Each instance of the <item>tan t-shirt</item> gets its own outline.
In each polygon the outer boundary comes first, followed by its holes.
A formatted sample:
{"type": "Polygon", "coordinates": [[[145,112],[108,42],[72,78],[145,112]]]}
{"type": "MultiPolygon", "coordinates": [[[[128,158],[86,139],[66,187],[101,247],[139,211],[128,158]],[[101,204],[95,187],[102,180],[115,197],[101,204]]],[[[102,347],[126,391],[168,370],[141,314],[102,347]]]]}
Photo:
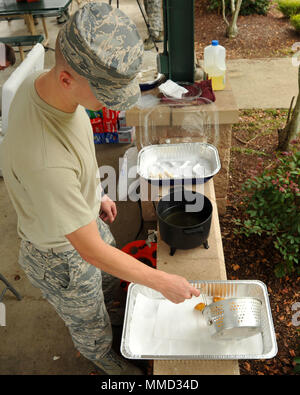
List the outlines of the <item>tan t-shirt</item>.
{"type": "Polygon", "coordinates": [[[18,221],[18,233],[21,238],[29,241],[43,249],[53,248],[70,244],[65,236],[96,219],[99,213],[101,195],[97,189],[99,182],[99,175],[93,140],[93,134],[89,119],[84,108],[79,105],[74,113],[66,113],[56,109],[45,102],[38,96],[34,86],[34,82],[41,72],[33,74],[24,81],[16,93],[10,108],[7,133],[0,147],[0,165],[8,192],[17,213],[18,221]]]}

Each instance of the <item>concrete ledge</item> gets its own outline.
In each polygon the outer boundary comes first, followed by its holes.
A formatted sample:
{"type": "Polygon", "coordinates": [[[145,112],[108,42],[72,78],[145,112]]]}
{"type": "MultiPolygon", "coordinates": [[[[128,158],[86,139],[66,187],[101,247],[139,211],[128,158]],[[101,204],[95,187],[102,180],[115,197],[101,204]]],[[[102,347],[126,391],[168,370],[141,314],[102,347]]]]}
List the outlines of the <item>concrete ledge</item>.
{"type": "Polygon", "coordinates": [[[237,362],[229,360],[225,361],[213,360],[203,360],[199,361],[187,360],[180,360],[176,361],[155,361],[154,366],[153,374],[156,375],[239,375],[239,368],[237,362]]]}

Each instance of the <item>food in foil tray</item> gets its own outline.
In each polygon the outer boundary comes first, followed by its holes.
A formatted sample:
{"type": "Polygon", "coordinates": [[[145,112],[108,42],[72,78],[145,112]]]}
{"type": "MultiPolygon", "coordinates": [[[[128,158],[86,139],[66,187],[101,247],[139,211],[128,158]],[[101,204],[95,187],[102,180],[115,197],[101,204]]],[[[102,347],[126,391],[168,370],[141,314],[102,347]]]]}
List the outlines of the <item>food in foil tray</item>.
{"type": "Polygon", "coordinates": [[[199,304],[195,305],[194,309],[199,311],[203,311],[206,306],[206,304],[204,303],[197,303],[199,304]]]}
{"type": "MultiPolygon", "coordinates": [[[[204,303],[199,303],[194,306],[194,309],[199,311],[203,311],[206,306],[206,304],[204,303]]],[[[217,302],[218,301],[224,300],[226,299],[218,296],[214,296],[213,299],[213,303],[217,302]]]]}
{"type": "Polygon", "coordinates": [[[221,297],[215,296],[217,297],[213,297],[213,301],[214,303],[218,301],[224,300],[226,299],[221,297]]]}
{"type": "Polygon", "coordinates": [[[202,165],[189,160],[187,161],[164,161],[156,163],[151,165],[149,169],[149,174],[150,178],[155,179],[159,179],[180,178],[189,176],[190,177],[199,177],[204,176],[204,171],[208,171],[207,170],[209,166],[209,162],[205,167],[202,165]]]}
{"type": "Polygon", "coordinates": [[[178,144],[166,144],[150,145],[145,147],[139,152],[138,159],[138,166],[137,171],[140,176],[152,182],[153,181],[163,182],[164,180],[183,179],[203,180],[205,182],[216,174],[217,174],[221,167],[217,149],[213,145],[206,143],[182,143],[178,144]]]}

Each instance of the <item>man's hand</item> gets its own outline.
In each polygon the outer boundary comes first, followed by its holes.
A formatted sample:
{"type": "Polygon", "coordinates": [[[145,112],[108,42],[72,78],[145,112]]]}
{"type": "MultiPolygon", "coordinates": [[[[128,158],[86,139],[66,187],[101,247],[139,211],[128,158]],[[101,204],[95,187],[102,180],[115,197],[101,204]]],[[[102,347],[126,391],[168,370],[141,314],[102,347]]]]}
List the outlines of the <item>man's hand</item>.
{"type": "Polygon", "coordinates": [[[194,296],[198,297],[200,294],[200,290],[194,287],[184,278],[180,276],[163,272],[161,272],[161,278],[163,279],[163,283],[157,282],[156,289],[160,291],[165,297],[171,301],[176,304],[181,303],[186,299],[190,299],[194,296]]]}
{"type": "Polygon", "coordinates": [[[101,205],[100,217],[103,221],[111,223],[115,220],[117,213],[116,204],[106,195],[102,196],[101,205]]]}

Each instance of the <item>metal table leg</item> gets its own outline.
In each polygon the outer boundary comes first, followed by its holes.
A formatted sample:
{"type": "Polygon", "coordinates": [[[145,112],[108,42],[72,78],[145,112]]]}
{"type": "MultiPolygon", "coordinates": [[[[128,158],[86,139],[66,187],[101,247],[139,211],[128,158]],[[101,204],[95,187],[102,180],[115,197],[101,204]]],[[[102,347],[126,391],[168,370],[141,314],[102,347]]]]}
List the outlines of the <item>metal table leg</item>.
{"type": "Polygon", "coordinates": [[[44,16],[43,15],[41,19],[42,19],[43,28],[45,33],[45,41],[43,43],[44,46],[48,45],[49,39],[48,31],[47,28],[46,21],[44,16]]]}
{"type": "MultiPolygon", "coordinates": [[[[119,0],[117,0],[117,8],[119,8],[119,0]]],[[[112,0],[109,0],[109,5],[113,4],[112,3],[112,0]]]]}
{"type": "Polygon", "coordinates": [[[19,293],[15,290],[15,288],[11,286],[11,285],[5,278],[5,277],[0,274],[0,279],[6,286],[0,295],[0,302],[1,302],[3,298],[6,291],[9,290],[15,295],[18,300],[21,300],[22,298],[19,293]]]}
{"type": "Polygon", "coordinates": [[[34,19],[32,14],[25,14],[24,17],[26,24],[31,34],[31,35],[35,35],[37,34],[35,25],[34,24],[34,19]]]}

